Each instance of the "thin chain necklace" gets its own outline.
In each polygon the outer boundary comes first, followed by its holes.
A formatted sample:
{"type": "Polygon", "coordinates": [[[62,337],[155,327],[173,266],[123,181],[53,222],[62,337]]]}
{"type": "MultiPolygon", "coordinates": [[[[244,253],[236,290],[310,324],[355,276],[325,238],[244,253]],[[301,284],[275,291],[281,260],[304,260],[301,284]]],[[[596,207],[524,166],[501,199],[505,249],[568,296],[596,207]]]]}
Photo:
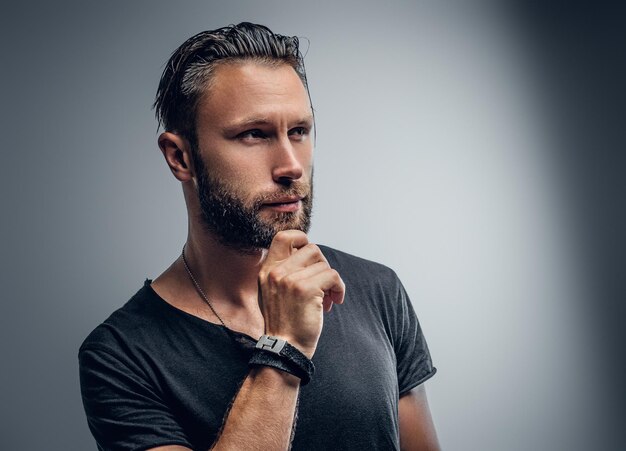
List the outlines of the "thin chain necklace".
{"type": "Polygon", "coordinates": [[[184,244],[181,255],[183,263],[185,268],[197,291],[216,317],[225,328],[229,330],[228,328],[222,319],[218,314],[206,295],[199,285],[192,273],[187,262],[185,255],[185,246],[184,244]]]}

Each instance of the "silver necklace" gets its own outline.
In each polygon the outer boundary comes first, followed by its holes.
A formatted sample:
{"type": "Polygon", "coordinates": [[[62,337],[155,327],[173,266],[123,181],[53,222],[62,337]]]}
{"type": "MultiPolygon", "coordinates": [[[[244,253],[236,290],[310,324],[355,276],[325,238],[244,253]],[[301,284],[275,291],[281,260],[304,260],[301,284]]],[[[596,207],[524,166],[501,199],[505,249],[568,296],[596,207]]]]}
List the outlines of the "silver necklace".
{"type": "Polygon", "coordinates": [[[192,273],[187,262],[185,255],[185,246],[184,244],[181,254],[183,263],[185,268],[197,291],[208,306],[223,326],[227,329],[228,328],[222,319],[218,314],[213,306],[199,285],[192,273]]]}

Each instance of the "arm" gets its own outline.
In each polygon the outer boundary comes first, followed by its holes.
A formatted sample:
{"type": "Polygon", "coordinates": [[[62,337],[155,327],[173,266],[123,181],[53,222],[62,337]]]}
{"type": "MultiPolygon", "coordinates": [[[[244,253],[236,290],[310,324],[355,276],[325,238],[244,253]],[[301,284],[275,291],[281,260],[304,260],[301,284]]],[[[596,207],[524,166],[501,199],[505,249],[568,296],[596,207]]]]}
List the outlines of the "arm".
{"type": "Polygon", "coordinates": [[[297,377],[269,367],[261,367],[251,371],[243,384],[236,397],[219,438],[212,449],[217,450],[266,449],[288,449],[290,444],[300,381],[297,377]]]}
{"type": "MultiPolygon", "coordinates": [[[[310,359],[314,354],[322,328],[323,312],[331,309],[332,304],[343,302],[345,285],[335,270],[331,269],[318,247],[308,243],[308,239],[303,232],[291,230],[277,233],[271,245],[266,259],[259,273],[259,303],[265,322],[265,333],[285,339],[310,359]]],[[[289,448],[292,434],[300,381],[297,377],[270,367],[260,367],[251,370],[235,398],[217,441],[212,446],[212,450],[239,450],[243,449],[278,450],[289,448]]],[[[180,451],[188,448],[170,446],[153,449],[163,451],[180,451]]]]}
{"type": "Polygon", "coordinates": [[[400,443],[402,451],[439,451],[440,449],[428,403],[424,384],[422,384],[401,396],[399,400],[399,413],[400,443]]]}
{"type": "MultiPolygon", "coordinates": [[[[213,445],[212,450],[269,449],[289,449],[299,387],[299,379],[289,374],[267,367],[262,367],[251,370],[241,387],[234,401],[218,441],[213,445]]],[[[177,451],[190,450],[186,447],[170,445],[151,449],[153,451],[177,451]]]]}

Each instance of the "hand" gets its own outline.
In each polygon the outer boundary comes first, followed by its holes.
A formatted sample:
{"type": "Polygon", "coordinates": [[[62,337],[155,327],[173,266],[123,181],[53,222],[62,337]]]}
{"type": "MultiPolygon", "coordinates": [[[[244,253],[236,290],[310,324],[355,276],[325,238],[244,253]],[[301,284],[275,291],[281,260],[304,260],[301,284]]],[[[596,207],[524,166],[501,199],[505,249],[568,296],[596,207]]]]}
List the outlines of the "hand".
{"type": "Polygon", "coordinates": [[[314,244],[310,243],[305,233],[295,230],[279,231],[273,240],[259,274],[259,303],[265,322],[265,333],[285,339],[308,357],[313,357],[323,325],[323,312],[331,310],[333,303],[340,304],[344,301],[345,285],[337,271],[331,268],[319,248],[314,244]]]}

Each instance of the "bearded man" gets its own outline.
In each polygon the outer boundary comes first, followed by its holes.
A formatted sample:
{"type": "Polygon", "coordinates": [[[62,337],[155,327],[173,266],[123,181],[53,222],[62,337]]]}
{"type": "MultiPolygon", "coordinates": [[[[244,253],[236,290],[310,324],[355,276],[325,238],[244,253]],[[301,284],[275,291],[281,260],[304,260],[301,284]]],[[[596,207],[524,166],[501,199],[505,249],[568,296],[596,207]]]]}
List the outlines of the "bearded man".
{"type": "Polygon", "coordinates": [[[188,213],[188,236],[180,257],[154,281],[148,280],[132,298],[89,335],[79,351],[82,396],[90,428],[100,450],[251,450],[306,450],[439,449],[422,383],[435,373],[425,341],[406,292],[393,271],[385,267],[308,241],[313,192],[313,115],[298,38],[278,35],[259,25],[244,23],[194,35],[173,53],[162,75],[155,102],[156,116],[165,129],[157,142],[173,175],[181,182],[188,213]]]}

